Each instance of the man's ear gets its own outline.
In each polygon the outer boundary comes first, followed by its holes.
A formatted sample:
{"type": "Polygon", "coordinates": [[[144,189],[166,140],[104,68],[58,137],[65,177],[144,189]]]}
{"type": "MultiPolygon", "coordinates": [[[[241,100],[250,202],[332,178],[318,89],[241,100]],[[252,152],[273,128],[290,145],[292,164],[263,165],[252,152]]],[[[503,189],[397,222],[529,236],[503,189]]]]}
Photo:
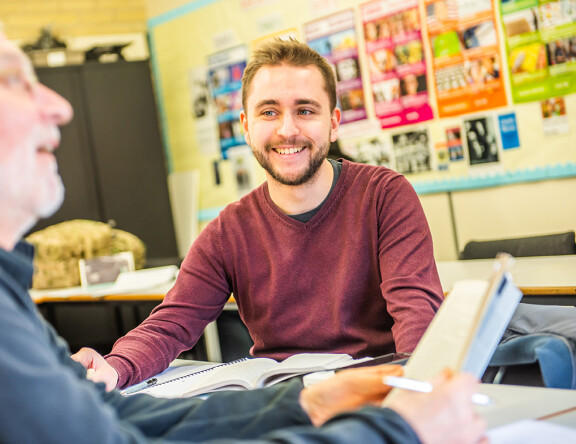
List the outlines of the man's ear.
{"type": "Polygon", "coordinates": [[[251,143],[249,134],[248,129],[248,125],[246,113],[245,113],[243,109],[240,114],[240,120],[244,135],[245,140],[247,145],[251,146],[251,143]]]}
{"type": "Polygon", "coordinates": [[[337,106],[332,113],[331,120],[330,142],[335,142],[338,138],[338,131],[339,125],[341,118],[341,111],[337,106]]]}

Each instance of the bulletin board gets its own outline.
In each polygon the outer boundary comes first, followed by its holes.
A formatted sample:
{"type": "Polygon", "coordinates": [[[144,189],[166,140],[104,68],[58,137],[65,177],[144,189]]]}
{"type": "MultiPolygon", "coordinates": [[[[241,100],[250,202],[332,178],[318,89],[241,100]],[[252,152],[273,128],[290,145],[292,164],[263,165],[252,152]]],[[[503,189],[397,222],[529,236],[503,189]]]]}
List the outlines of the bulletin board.
{"type": "Polygon", "coordinates": [[[196,0],[148,21],[152,64],[169,168],[175,172],[194,169],[200,172],[200,210],[205,215],[236,199],[238,187],[260,183],[264,177],[261,171],[246,162],[254,162],[245,146],[237,118],[240,105],[238,75],[255,44],[271,36],[292,35],[323,53],[334,67],[338,82],[339,104],[346,117],[341,125],[339,143],[342,152],[360,162],[389,166],[406,175],[418,193],[425,194],[576,176],[576,12],[569,1],[510,0],[503,2],[487,0],[374,0],[370,1],[334,0],[196,0]]]}

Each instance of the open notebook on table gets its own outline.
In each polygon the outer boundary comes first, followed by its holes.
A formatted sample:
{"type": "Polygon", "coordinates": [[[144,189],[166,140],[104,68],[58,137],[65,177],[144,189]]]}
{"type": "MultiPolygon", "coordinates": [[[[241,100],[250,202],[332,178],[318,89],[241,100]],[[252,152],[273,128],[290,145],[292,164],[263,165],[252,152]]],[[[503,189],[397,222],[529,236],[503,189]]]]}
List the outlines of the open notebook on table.
{"type": "Polygon", "coordinates": [[[136,393],[147,393],[154,396],[166,398],[189,397],[208,393],[220,390],[248,390],[272,385],[295,376],[303,375],[312,372],[336,369],[359,361],[346,354],[326,354],[305,353],[292,356],[280,362],[267,358],[247,358],[223,364],[217,364],[209,363],[202,366],[182,366],[159,375],[135,386],[127,388],[123,393],[129,395],[136,393]]]}

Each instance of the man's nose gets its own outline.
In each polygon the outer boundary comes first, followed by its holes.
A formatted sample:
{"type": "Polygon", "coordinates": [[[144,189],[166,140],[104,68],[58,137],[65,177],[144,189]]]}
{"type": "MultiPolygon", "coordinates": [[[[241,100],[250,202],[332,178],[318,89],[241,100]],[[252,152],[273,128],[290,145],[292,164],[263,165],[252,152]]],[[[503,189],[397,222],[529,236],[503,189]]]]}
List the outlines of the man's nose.
{"type": "Polygon", "coordinates": [[[45,86],[40,84],[37,88],[36,94],[39,107],[42,114],[49,122],[58,125],[63,125],[67,123],[72,119],[73,113],[72,107],[67,100],[54,91],[45,86]]]}
{"type": "Polygon", "coordinates": [[[299,134],[299,128],[297,124],[296,120],[293,115],[289,114],[285,114],[281,117],[280,126],[278,130],[278,134],[286,138],[295,136],[295,135],[299,134]]]}

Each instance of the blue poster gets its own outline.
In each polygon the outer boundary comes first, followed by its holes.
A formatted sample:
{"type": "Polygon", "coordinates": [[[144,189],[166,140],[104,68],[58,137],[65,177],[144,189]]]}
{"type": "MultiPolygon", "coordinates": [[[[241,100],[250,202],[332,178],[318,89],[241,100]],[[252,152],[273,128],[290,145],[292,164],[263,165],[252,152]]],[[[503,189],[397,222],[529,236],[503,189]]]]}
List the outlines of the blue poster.
{"type": "Polygon", "coordinates": [[[509,149],[521,147],[520,146],[516,117],[515,113],[508,113],[510,114],[499,115],[498,118],[501,136],[502,144],[502,149],[509,149]]]}

